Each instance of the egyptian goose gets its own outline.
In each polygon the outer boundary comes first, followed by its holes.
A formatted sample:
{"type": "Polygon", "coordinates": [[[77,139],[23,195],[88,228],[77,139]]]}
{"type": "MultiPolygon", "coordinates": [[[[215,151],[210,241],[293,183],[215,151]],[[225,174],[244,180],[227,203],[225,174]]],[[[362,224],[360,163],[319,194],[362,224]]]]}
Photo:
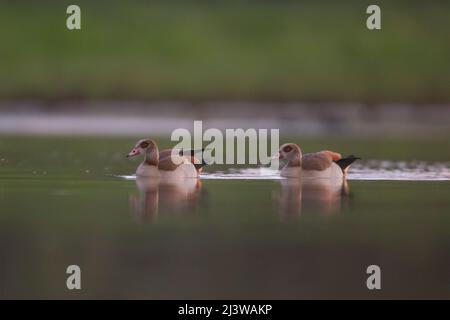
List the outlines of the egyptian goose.
{"type": "Polygon", "coordinates": [[[136,144],[134,148],[128,153],[127,158],[136,156],[144,153],[144,160],[138,167],[136,171],[136,176],[171,178],[196,178],[205,164],[204,162],[200,163],[196,159],[193,151],[189,151],[189,155],[181,150],[172,155],[172,149],[163,150],[159,152],[156,142],[151,139],[141,139],[136,144]]]}
{"type": "Polygon", "coordinates": [[[279,152],[274,158],[285,159],[288,161],[285,167],[281,170],[280,175],[286,177],[312,179],[338,179],[342,180],[345,176],[350,165],[359,158],[352,155],[343,159],[341,154],[329,150],[312,153],[302,155],[301,148],[296,144],[292,143],[288,143],[281,146],[279,152]]]}

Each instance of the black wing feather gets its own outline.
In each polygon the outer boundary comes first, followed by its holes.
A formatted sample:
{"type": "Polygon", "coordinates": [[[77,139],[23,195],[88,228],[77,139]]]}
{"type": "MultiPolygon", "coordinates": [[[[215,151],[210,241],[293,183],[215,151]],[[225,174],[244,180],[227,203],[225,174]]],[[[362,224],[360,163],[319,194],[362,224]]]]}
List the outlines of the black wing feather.
{"type": "Polygon", "coordinates": [[[362,159],[353,155],[351,155],[349,156],[336,161],[334,162],[341,168],[344,173],[345,171],[351,164],[357,160],[362,159]]]}

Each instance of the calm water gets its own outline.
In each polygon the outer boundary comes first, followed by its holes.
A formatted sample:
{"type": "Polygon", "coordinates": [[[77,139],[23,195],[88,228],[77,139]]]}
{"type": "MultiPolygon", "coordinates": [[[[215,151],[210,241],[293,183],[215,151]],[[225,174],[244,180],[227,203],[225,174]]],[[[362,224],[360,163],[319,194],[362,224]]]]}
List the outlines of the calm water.
{"type": "MultiPolygon", "coordinates": [[[[132,175],[138,162],[125,161],[124,156],[135,139],[74,139],[20,138],[7,137],[0,141],[0,298],[319,298],[450,298],[450,165],[444,161],[403,161],[367,160],[354,167],[346,185],[304,184],[281,178],[269,169],[220,168],[210,167],[200,180],[160,183],[148,179],[138,180],[132,175]],[[366,290],[366,267],[372,264],[380,265],[382,272],[382,291],[375,292],[366,290]],[[82,290],[74,293],[66,289],[66,266],[78,264],[82,271],[82,290]]],[[[365,159],[372,159],[372,154],[365,154],[365,159]]]]}

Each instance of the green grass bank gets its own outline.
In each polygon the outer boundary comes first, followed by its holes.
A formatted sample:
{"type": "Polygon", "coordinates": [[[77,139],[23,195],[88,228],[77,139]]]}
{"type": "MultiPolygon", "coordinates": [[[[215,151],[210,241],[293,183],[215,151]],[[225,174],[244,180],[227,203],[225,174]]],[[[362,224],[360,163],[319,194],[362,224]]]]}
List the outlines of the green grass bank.
{"type": "Polygon", "coordinates": [[[157,1],[149,3],[142,1],[79,1],[83,28],[79,31],[66,30],[66,9],[70,1],[10,2],[2,3],[0,13],[0,101],[35,98],[46,100],[74,99],[191,100],[274,100],[333,101],[443,103],[450,102],[450,66],[448,59],[450,55],[450,3],[442,1],[423,2],[415,1],[377,1],[382,11],[382,31],[369,31],[366,27],[368,1],[245,1],[157,1]]]}

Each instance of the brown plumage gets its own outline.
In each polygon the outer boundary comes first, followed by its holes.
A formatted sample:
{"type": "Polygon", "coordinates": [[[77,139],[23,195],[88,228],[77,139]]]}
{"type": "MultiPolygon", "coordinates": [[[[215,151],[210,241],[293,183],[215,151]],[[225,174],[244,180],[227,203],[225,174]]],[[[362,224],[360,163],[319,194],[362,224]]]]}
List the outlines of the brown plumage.
{"type": "Polygon", "coordinates": [[[359,158],[352,156],[346,158],[342,158],[341,154],[333,151],[327,150],[302,155],[301,148],[296,144],[292,143],[288,143],[281,146],[278,154],[280,159],[285,159],[288,161],[286,166],[281,171],[281,176],[292,177],[297,177],[301,176],[314,178],[315,177],[341,177],[346,174],[348,168],[353,162],[359,158]]]}
{"type": "Polygon", "coordinates": [[[156,142],[151,139],[141,139],[136,144],[134,148],[128,153],[127,157],[133,157],[142,154],[144,155],[144,161],[138,168],[136,172],[137,175],[146,176],[158,176],[162,174],[174,176],[196,176],[202,171],[202,167],[207,164],[199,161],[194,155],[194,151],[186,152],[190,154],[185,156],[184,152],[172,149],[167,149],[159,151],[156,142]]]}
{"type": "Polygon", "coordinates": [[[301,165],[302,169],[309,170],[320,170],[318,171],[324,170],[330,167],[332,163],[342,158],[340,154],[338,153],[326,150],[327,151],[322,151],[315,153],[311,153],[303,155],[301,159],[301,165]]]}
{"type": "Polygon", "coordinates": [[[192,164],[201,162],[194,156],[187,156],[183,155],[178,152],[172,156],[173,149],[166,149],[159,151],[158,147],[155,141],[151,139],[142,139],[137,142],[134,148],[126,157],[132,157],[143,153],[145,155],[144,164],[156,166],[161,170],[172,171],[178,168],[181,164],[192,163],[192,164]],[[174,163],[173,159],[174,160],[178,163],[174,163]]]}
{"type": "MultiPolygon", "coordinates": [[[[172,150],[174,149],[165,149],[159,152],[159,159],[158,168],[161,170],[169,170],[167,171],[175,170],[179,165],[173,163],[172,158],[172,150]]],[[[194,165],[198,164],[202,164],[201,163],[198,158],[197,158],[193,155],[185,155],[181,154],[181,156],[178,152],[178,155],[173,157],[179,157],[183,159],[184,163],[191,163],[195,166],[197,171],[200,172],[203,170],[203,166],[199,167],[194,165]]]]}

